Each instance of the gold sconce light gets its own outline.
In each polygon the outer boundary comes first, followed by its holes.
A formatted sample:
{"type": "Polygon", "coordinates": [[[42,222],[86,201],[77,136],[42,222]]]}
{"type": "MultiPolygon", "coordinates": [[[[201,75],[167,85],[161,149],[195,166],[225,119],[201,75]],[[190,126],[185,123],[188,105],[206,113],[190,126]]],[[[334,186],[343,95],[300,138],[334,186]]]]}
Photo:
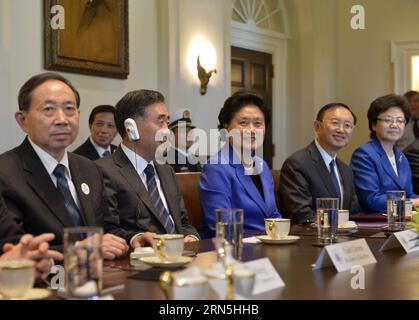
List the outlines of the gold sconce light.
{"type": "Polygon", "coordinates": [[[197,61],[197,67],[198,77],[200,81],[201,85],[200,86],[200,93],[201,95],[205,95],[207,91],[207,87],[210,79],[213,73],[217,74],[216,73],[216,69],[213,69],[209,71],[206,71],[204,67],[201,65],[200,61],[200,57],[198,54],[197,61]]]}

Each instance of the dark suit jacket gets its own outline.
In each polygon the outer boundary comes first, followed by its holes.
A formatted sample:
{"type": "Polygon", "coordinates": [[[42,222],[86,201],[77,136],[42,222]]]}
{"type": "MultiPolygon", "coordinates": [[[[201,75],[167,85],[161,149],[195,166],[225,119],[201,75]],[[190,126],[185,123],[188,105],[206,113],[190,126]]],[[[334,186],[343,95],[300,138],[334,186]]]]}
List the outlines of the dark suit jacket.
{"type": "MultiPolygon", "coordinates": [[[[93,161],[97,160],[101,158],[97,151],[90,140],[90,136],[85,142],[72,152],[74,153],[85,157],[93,161]]],[[[111,153],[112,153],[116,150],[117,146],[111,144],[111,153]]]]}
{"type": "MultiPolygon", "coordinates": [[[[66,209],[62,195],[55,186],[51,178],[32,146],[26,138],[21,145],[5,153],[0,156],[0,190],[9,214],[13,217],[15,223],[4,225],[0,224],[0,239],[16,241],[22,234],[29,233],[36,235],[47,232],[52,232],[56,236],[51,244],[55,246],[63,244],[63,229],[74,225],[66,209]]],[[[84,224],[90,226],[104,226],[104,219],[110,224],[105,226],[105,231],[111,231],[112,220],[109,216],[106,200],[102,175],[96,164],[83,157],[68,153],[70,171],[80,202],[80,211],[84,224]],[[83,183],[89,185],[90,193],[86,194],[82,192],[81,187],[83,183]]]]}
{"type": "Polygon", "coordinates": [[[407,157],[407,158],[409,162],[412,173],[412,176],[413,190],[415,194],[419,194],[419,139],[404,149],[405,156],[407,157]]]}
{"type": "MultiPolygon", "coordinates": [[[[335,189],[328,170],[313,140],[313,142],[305,148],[294,153],[285,161],[281,169],[278,195],[279,197],[279,208],[283,216],[291,218],[293,223],[306,223],[311,221],[315,218],[316,202],[316,198],[323,197],[337,197],[335,189]]],[[[353,174],[350,168],[343,162],[336,158],[336,163],[341,176],[344,190],[343,209],[350,210],[351,213],[359,211],[359,206],[353,182],[353,174]]]]}
{"type": "MultiPolygon", "coordinates": [[[[109,157],[105,157],[98,160],[96,162],[103,172],[109,207],[113,217],[119,217],[119,223],[120,229],[117,234],[129,241],[136,233],[149,231],[161,234],[166,232],[153,205],[148,192],[132,164],[119,146],[118,149],[109,157]]],[[[188,235],[194,235],[199,237],[196,229],[189,223],[186,209],[179,189],[174,171],[169,165],[160,165],[155,162],[155,166],[164,193],[169,210],[174,222],[177,233],[188,235]]]]}
{"type": "MultiPolygon", "coordinates": [[[[170,148],[168,156],[170,166],[171,165],[175,172],[201,172],[202,168],[200,162],[192,164],[189,158],[194,156],[186,156],[182,153],[180,153],[177,149],[173,148],[170,148]]],[[[195,159],[193,160],[197,160],[199,159],[195,159]]]]}

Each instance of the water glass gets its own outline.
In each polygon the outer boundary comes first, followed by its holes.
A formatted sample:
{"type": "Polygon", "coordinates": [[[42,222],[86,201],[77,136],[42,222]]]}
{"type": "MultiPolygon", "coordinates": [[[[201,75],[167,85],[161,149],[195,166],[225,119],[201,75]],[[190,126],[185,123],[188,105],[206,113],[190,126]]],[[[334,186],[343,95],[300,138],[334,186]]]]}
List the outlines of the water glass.
{"type": "Polygon", "coordinates": [[[405,191],[399,190],[386,191],[387,207],[388,229],[392,231],[399,231],[404,230],[406,221],[405,216],[405,206],[406,198],[405,191]]]}
{"type": "Polygon", "coordinates": [[[243,233],[243,209],[225,209],[221,208],[215,210],[216,220],[216,237],[219,242],[223,247],[226,244],[231,245],[233,250],[232,254],[234,259],[241,260],[242,256],[242,251],[243,243],[242,245],[243,233]]]}
{"type": "Polygon", "coordinates": [[[320,243],[326,243],[324,244],[335,242],[337,238],[338,222],[339,198],[316,198],[317,207],[316,214],[317,223],[318,239],[320,243]]]}
{"type": "Polygon", "coordinates": [[[102,245],[103,229],[98,227],[76,227],[64,229],[64,253],[65,257],[64,266],[66,274],[66,290],[68,295],[75,298],[91,298],[99,296],[102,289],[102,278],[103,260],[102,245]]]}

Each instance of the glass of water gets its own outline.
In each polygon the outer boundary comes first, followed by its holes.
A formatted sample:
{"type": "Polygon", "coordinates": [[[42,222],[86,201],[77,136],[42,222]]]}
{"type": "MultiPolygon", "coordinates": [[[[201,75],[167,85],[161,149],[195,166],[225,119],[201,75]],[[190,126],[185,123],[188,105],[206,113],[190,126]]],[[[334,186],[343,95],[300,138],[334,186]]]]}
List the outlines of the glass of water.
{"type": "Polygon", "coordinates": [[[232,246],[233,253],[233,258],[237,260],[241,260],[242,256],[242,252],[243,226],[243,209],[215,209],[216,221],[216,237],[218,242],[221,246],[225,247],[226,244],[232,246]]]}
{"type": "Polygon", "coordinates": [[[393,231],[400,231],[405,229],[405,225],[406,221],[405,216],[405,206],[406,198],[405,191],[399,190],[391,190],[386,192],[387,208],[388,230],[393,231]]]}
{"type": "Polygon", "coordinates": [[[102,278],[103,260],[102,245],[103,229],[99,227],[76,227],[64,229],[64,254],[65,256],[64,265],[66,276],[66,280],[65,284],[67,293],[70,297],[75,298],[87,299],[99,296],[102,289],[102,278]]]}
{"type": "Polygon", "coordinates": [[[316,201],[317,206],[316,207],[317,233],[319,242],[326,244],[335,242],[337,238],[338,221],[339,199],[337,198],[317,198],[316,201]]]}

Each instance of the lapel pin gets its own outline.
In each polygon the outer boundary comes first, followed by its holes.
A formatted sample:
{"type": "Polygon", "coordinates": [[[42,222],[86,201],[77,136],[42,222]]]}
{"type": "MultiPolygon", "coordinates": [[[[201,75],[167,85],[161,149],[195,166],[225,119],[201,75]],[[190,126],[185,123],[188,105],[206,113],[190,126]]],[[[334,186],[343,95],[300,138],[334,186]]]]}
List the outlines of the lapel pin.
{"type": "Polygon", "coordinates": [[[90,190],[89,186],[86,183],[82,183],[81,186],[82,191],[85,195],[89,195],[90,194],[90,190]]]}

